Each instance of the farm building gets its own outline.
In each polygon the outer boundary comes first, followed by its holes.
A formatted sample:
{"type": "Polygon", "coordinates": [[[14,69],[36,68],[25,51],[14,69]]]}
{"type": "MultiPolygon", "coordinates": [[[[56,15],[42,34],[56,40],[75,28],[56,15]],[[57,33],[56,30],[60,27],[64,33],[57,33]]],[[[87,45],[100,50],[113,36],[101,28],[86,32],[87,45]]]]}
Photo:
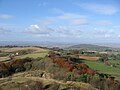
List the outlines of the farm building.
{"type": "Polygon", "coordinates": [[[98,52],[96,51],[83,51],[82,54],[90,55],[91,54],[96,54],[98,52]]]}

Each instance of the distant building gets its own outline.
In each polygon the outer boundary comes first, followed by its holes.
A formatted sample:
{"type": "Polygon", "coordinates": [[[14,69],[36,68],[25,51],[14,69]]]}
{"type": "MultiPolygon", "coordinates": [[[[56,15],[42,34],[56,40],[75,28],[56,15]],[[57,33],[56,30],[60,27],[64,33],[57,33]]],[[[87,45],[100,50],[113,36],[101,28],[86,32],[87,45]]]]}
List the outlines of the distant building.
{"type": "Polygon", "coordinates": [[[108,52],[99,52],[99,54],[108,54],[108,52]]]}
{"type": "Polygon", "coordinates": [[[83,51],[82,54],[88,54],[86,55],[91,54],[96,54],[98,52],[96,51],[83,51]]]}

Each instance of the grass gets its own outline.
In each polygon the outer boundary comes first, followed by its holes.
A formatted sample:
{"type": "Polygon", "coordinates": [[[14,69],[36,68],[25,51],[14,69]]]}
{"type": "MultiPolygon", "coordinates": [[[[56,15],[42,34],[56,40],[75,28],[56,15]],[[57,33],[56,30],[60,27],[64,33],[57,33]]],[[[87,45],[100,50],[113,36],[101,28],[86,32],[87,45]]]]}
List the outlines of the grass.
{"type": "Polygon", "coordinates": [[[43,52],[38,52],[25,55],[22,55],[19,57],[23,58],[28,57],[32,58],[45,57],[48,53],[50,51],[41,51],[43,52]]]}
{"type": "Polygon", "coordinates": [[[1,51],[4,52],[18,52],[22,50],[35,50],[35,52],[38,52],[45,51],[45,49],[34,47],[30,46],[32,47],[19,47],[7,48],[0,48],[1,51]]]}
{"type": "Polygon", "coordinates": [[[0,57],[4,57],[9,55],[11,53],[0,53],[0,57]]]}
{"type": "Polygon", "coordinates": [[[114,64],[119,63],[120,63],[120,60],[109,60],[109,62],[114,64]]]}
{"type": "Polygon", "coordinates": [[[98,61],[94,62],[96,61],[82,61],[84,62],[92,68],[101,72],[108,73],[112,73],[110,74],[115,73],[120,73],[120,69],[116,69],[118,68],[108,66],[101,62],[96,62],[98,61]]]}
{"type": "Polygon", "coordinates": [[[120,69],[118,68],[108,66],[101,62],[96,61],[95,63],[95,61],[91,61],[83,60],[83,62],[84,62],[91,68],[98,71],[99,72],[103,73],[110,74],[117,77],[117,79],[119,79],[120,81],[120,69]]]}
{"type": "Polygon", "coordinates": [[[8,57],[0,57],[0,61],[4,62],[5,61],[11,59],[8,57]]]}
{"type": "Polygon", "coordinates": [[[120,54],[120,52],[111,52],[115,55],[120,54]]]}

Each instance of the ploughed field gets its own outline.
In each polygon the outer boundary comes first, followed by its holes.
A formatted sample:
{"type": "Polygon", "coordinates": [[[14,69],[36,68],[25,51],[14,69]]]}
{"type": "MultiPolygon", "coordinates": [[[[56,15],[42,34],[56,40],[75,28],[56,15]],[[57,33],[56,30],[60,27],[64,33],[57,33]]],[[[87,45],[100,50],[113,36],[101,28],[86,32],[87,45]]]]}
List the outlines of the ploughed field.
{"type": "Polygon", "coordinates": [[[79,56],[80,59],[90,60],[95,61],[99,60],[100,57],[90,56],[79,56]]]}

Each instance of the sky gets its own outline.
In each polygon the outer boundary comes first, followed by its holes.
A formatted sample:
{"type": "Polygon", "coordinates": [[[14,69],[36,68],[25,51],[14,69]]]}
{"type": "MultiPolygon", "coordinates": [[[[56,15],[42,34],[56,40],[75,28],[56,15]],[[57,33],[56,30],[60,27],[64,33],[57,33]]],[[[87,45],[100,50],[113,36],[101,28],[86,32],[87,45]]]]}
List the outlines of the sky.
{"type": "Polygon", "coordinates": [[[0,0],[0,41],[16,41],[21,42],[19,41],[40,42],[47,41],[50,42],[60,42],[87,43],[120,43],[120,0],[0,0]]]}

